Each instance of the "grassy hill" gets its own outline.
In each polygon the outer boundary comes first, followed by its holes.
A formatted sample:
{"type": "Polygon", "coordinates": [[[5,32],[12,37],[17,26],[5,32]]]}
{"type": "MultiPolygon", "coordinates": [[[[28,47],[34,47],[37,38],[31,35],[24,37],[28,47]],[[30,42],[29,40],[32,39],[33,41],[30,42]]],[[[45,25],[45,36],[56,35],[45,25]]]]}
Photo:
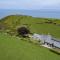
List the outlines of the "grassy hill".
{"type": "Polygon", "coordinates": [[[4,33],[10,30],[10,33],[12,31],[16,33],[17,28],[21,26],[27,26],[27,28],[29,28],[32,33],[44,34],[48,34],[49,33],[53,35],[55,37],[60,38],[60,20],[58,19],[44,18],[37,18],[29,16],[16,15],[13,15],[5,17],[4,18],[0,20],[0,60],[60,60],[60,55],[57,54],[53,52],[48,49],[38,45],[33,44],[35,43],[30,43],[28,38],[24,38],[20,39],[22,38],[17,38],[16,36],[12,36],[8,34],[4,33]]]}
{"type": "Polygon", "coordinates": [[[0,60],[60,60],[60,55],[58,55],[54,53],[52,53],[49,49],[36,45],[32,43],[27,42],[29,41],[24,41],[25,39],[22,40],[17,38],[18,37],[14,37],[3,33],[0,33],[0,60]]]}
{"type": "Polygon", "coordinates": [[[59,19],[45,18],[38,18],[30,16],[26,16],[18,15],[10,15],[12,16],[8,16],[0,20],[0,25],[3,25],[5,27],[4,31],[7,29],[11,30],[16,32],[17,27],[23,26],[27,26],[31,31],[33,33],[44,34],[48,34],[49,33],[55,37],[60,38],[60,20],[59,19]]]}

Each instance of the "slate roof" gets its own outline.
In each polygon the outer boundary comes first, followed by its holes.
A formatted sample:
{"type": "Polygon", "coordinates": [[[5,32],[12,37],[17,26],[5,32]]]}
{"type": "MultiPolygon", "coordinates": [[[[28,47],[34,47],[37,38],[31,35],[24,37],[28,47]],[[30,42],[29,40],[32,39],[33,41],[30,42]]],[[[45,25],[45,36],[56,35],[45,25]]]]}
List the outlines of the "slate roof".
{"type": "Polygon", "coordinates": [[[53,45],[60,48],[60,41],[55,38],[54,38],[50,35],[44,35],[34,34],[33,37],[35,39],[43,41],[50,44],[55,44],[53,45]]]}

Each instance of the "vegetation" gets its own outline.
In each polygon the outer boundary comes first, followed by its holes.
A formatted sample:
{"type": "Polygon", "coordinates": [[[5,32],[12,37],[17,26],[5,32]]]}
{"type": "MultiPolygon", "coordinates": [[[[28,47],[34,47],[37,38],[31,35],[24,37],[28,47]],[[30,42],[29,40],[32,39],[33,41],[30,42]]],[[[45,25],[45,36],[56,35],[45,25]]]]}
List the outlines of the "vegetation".
{"type": "Polygon", "coordinates": [[[27,42],[29,41],[26,39],[21,38],[23,39],[22,40],[19,38],[8,35],[2,32],[1,34],[0,32],[0,60],[60,60],[60,55],[58,55],[54,53],[52,53],[49,49],[36,45],[32,43],[27,42]],[[24,41],[26,40],[27,40],[28,41],[24,41]]]}
{"type": "MultiPolygon", "coordinates": [[[[12,16],[8,16],[0,20],[0,26],[4,26],[3,27],[4,29],[2,30],[7,32],[8,31],[16,33],[18,27],[25,26],[26,26],[30,29],[31,33],[45,34],[51,33],[50,34],[57,38],[60,38],[60,20],[59,19],[45,18],[37,18],[29,16],[15,15],[10,15],[12,16]]],[[[2,27],[0,27],[0,28],[1,28],[2,27]]]]}
{"type": "Polygon", "coordinates": [[[38,41],[35,40],[34,42],[31,38],[31,41],[29,38],[17,37],[16,35],[18,34],[24,36],[26,35],[24,34],[27,34],[31,32],[31,33],[46,34],[51,33],[51,35],[53,35],[55,37],[60,38],[60,20],[58,19],[44,18],[37,18],[29,16],[15,15],[10,15],[12,16],[8,16],[0,20],[0,60],[60,60],[60,55],[59,57],[60,53],[53,50],[50,50],[41,46],[37,45],[38,41]],[[27,27],[22,27],[22,26],[26,26],[27,27]],[[32,40],[32,44],[31,42],[32,40]],[[33,44],[34,43],[36,44],[33,44]]]}
{"type": "Polygon", "coordinates": [[[27,35],[31,32],[25,27],[21,27],[17,29],[18,35],[21,35],[23,37],[29,37],[27,35]]]}

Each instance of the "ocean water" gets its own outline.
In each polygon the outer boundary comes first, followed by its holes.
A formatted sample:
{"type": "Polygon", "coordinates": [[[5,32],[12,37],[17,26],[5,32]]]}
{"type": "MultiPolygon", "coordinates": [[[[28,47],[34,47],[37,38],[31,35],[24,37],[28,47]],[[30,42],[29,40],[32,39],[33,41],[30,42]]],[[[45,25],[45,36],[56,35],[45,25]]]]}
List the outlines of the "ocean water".
{"type": "Polygon", "coordinates": [[[54,11],[42,10],[14,10],[4,9],[0,9],[0,18],[2,18],[9,15],[17,15],[15,14],[23,15],[27,15],[35,17],[39,17],[48,18],[56,18],[60,19],[60,11],[54,11]]]}

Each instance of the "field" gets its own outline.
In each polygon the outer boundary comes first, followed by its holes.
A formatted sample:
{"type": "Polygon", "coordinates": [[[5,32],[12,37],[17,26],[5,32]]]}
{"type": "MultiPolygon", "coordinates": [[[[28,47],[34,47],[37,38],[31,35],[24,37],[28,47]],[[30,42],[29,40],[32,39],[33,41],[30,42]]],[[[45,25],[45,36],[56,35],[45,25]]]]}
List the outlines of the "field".
{"type": "Polygon", "coordinates": [[[30,42],[28,38],[23,39],[25,38],[19,39],[22,37],[18,38],[17,39],[16,33],[17,35],[17,28],[22,26],[26,26],[31,32],[31,33],[46,34],[50,33],[53,37],[60,38],[60,19],[56,19],[46,18],[37,18],[29,16],[15,15],[10,15],[12,16],[8,16],[2,19],[0,19],[0,60],[60,60],[60,55],[57,54],[53,52],[48,49],[43,47],[30,42]],[[12,33],[10,32],[14,32],[14,34],[12,36],[8,34],[6,34],[7,32],[12,33]]]}
{"type": "Polygon", "coordinates": [[[59,19],[45,18],[37,18],[29,16],[24,16],[16,15],[18,16],[14,15],[10,15],[12,16],[8,16],[0,20],[0,25],[3,25],[5,29],[4,30],[4,31],[8,29],[9,30],[14,31],[12,32],[16,31],[17,27],[26,26],[29,28],[32,33],[45,34],[46,34],[50,33],[53,37],[60,38],[60,20],[59,19]],[[51,22],[49,23],[46,22],[51,22]]]}
{"type": "Polygon", "coordinates": [[[60,55],[58,55],[50,51],[49,50],[49,49],[36,45],[32,43],[30,43],[27,41],[22,40],[17,38],[18,37],[14,37],[3,33],[0,33],[0,60],[60,60],[60,55]]]}

